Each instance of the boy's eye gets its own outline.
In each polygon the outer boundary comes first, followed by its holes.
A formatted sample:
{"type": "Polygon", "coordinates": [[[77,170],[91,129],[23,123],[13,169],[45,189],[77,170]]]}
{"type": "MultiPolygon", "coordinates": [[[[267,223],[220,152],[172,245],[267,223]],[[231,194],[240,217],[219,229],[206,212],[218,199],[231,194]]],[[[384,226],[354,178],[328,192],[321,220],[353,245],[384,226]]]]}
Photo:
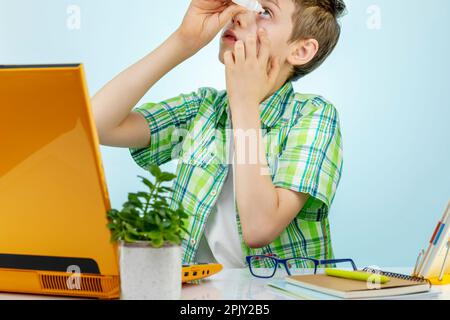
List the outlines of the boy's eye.
{"type": "Polygon", "coordinates": [[[272,11],[271,13],[270,9],[266,8],[262,8],[264,9],[264,12],[260,13],[263,17],[270,18],[272,17],[272,11]]]}

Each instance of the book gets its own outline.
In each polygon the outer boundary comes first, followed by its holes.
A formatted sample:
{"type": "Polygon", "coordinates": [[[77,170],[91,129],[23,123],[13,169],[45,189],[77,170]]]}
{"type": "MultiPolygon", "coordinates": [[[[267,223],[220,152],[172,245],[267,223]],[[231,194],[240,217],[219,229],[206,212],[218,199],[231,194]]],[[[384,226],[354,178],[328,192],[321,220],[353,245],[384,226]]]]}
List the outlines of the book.
{"type": "MultiPolygon", "coordinates": [[[[390,281],[385,284],[379,284],[375,285],[362,281],[331,277],[323,274],[311,275],[300,275],[287,277],[285,280],[286,285],[274,282],[270,283],[273,288],[275,283],[280,290],[284,290],[295,294],[300,292],[297,290],[293,290],[296,286],[310,291],[309,296],[320,294],[318,299],[322,299],[326,296],[331,296],[346,299],[359,299],[382,298],[417,294],[430,292],[431,288],[431,283],[426,279],[399,274],[375,270],[366,268],[362,271],[381,275],[389,277],[390,281]]],[[[308,291],[302,291],[303,293],[308,295],[308,291]]]]}
{"type": "MultiPolygon", "coordinates": [[[[345,300],[345,299],[308,289],[303,288],[299,286],[293,285],[281,279],[277,279],[272,281],[273,282],[268,283],[269,289],[275,294],[281,297],[296,300],[345,300]]],[[[351,299],[354,300],[372,300],[376,299],[397,300],[415,300],[438,299],[441,292],[433,290],[427,292],[415,294],[411,294],[395,296],[369,298],[351,299]]]]}

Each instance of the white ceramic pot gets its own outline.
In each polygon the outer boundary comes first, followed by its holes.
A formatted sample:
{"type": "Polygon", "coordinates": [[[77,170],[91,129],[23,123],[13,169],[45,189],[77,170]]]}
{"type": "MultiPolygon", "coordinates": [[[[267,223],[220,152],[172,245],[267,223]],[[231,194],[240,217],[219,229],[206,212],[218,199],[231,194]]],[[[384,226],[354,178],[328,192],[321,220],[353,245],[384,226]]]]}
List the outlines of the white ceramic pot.
{"type": "Polygon", "coordinates": [[[133,244],[127,244],[121,243],[119,248],[120,254],[121,300],[175,300],[180,299],[181,295],[182,277],[181,278],[182,268],[181,246],[167,245],[161,248],[156,248],[152,247],[146,242],[140,242],[133,244]]]}

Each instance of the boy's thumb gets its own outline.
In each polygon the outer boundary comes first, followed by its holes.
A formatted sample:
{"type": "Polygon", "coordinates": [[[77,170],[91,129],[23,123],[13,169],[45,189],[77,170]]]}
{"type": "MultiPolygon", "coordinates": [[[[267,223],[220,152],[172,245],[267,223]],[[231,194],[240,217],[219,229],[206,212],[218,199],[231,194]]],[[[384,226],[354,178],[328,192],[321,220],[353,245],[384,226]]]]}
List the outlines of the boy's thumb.
{"type": "Polygon", "coordinates": [[[224,27],[236,14],[245,12],[248,10],[247,9],[239,5],[233,4],[226,8],[219,16],[219,22],[221,27],[224,27]]]}

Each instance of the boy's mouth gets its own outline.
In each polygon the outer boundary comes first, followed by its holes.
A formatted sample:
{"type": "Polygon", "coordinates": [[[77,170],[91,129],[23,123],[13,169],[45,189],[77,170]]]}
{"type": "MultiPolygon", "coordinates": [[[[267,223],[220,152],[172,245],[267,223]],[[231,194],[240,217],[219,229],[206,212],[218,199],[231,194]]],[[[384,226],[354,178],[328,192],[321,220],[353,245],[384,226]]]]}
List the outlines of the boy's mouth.
{"type": "Polygon", "coordinates": [[[223,34],[222,38],[226,41],[232,42],[233,43],[237,41],[238,39],[235,33],[230,29],[223,34]]]}

